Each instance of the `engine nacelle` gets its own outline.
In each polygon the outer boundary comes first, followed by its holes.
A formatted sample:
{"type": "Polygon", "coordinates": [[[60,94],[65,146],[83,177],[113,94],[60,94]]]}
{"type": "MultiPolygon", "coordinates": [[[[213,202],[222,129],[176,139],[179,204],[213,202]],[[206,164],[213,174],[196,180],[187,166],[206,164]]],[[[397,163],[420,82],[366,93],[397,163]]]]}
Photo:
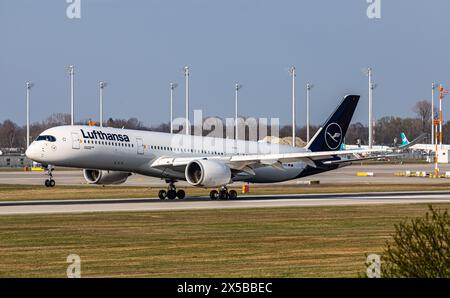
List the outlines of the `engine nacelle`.
{"type": "Polygon", "coordinates": [[[114,171],[96,170],[88,169],[84,169],[83,172],[84,177],[86,181],[90,184],[111,185],[116,184],[120,184],[124,183],[131,174],[131,173],[126,172],[114,171]]]}
{"type": "Polygon", "coordinates": [[[215,187],[224,185],[228,184],[231,180],[231,172],[230,168],[221,161],[211,160],[194,160],[189,163],[186,167],[185,172],[185,176],[188,183],[194,186],[211,187],[215,187]]]}

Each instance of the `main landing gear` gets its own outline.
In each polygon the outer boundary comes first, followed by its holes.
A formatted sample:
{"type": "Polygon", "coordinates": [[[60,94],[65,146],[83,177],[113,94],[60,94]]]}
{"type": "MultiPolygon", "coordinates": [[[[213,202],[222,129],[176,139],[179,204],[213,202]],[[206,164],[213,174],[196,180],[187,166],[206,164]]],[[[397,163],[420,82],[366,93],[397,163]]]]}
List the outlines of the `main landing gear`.
{"type": "Polygon", "coordinates": [[[185,195],[185,194],[184,190],[176,190],[175,181],[171,180],[169,181],[165,181],[169,183],[167,191],[165,190],[160,190],[158,194],[159,198],[162,200],[166,199],[172,200],[176,198],[180,199],[180,200],[184,199],[185,195]]]}
{"type": "Polygon", "coordinates": [[[210,193],[210,199],[215,200],[224,200],[228,199],[232,200],[237,199],[237,192],[234,190],[230,190],[229,192],[226,186],[222,186],[219,190],[212,190],[210,193]]]}
{"type": "Polygon", "coordinates": [[[52,173],[54,169],[53,166],[49,165],[46,168],[46,175],[47,175],[50,177],[44,181],[46,182],[44,183],[46,187],[54,187],[56,183],[54,179],[53,180],[53,175],[52,173]]]}

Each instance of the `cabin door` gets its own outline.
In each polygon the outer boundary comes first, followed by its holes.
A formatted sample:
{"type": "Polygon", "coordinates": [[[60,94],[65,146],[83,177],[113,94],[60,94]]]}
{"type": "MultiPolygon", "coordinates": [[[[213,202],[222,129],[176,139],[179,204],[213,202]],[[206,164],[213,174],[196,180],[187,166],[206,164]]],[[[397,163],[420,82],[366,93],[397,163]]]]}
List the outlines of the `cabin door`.
{"type": "Polygon", "coordinates": [[[80,140],[79,133],[75,132],[72,132],[72,148],[75,149],[80,149],[80,140]]]}
{"type": "Polygon", "coordinates": [[[136,138],[137,152],[137,154],[141,154],[140,155],[144,154],[144,147],[142,138],[136,138]]]}

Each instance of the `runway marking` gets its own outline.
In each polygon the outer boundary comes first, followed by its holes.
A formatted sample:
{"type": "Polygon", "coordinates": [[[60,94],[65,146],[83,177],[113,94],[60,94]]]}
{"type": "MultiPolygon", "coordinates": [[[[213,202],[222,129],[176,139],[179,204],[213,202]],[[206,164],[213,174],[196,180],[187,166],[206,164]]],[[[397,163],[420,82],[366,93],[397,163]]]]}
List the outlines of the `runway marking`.
{"type": "Polygon", "coordinates": [[[156,198],[142,199],[108,199],[86,200],[31,201],[11,202],[0,202],[0,215],[29,214],[72,213],[143,211],[197,210],[214,209],[251,208],[292,207],[336,206],[391,204],[437,203],[450,203],[450,192],[421,192],[417,193],[411,192],[390,193],[334,194],[292,195],[275,195],[250,196],[235,200],[210,201],[207,197],[197,197],[184,200],[162,201],[156,198]]]}

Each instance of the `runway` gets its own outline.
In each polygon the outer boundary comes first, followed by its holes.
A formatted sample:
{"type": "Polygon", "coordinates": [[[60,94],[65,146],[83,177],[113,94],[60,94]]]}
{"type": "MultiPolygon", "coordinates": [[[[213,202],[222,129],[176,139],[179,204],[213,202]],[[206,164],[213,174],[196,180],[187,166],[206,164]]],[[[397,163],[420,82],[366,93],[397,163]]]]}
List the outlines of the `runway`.
{"type": "Polygon", "coordinates": [[[132,199],[125,198],[121,199],[72,200],[66,200],[52,201],[48,200],[7,202],[0,202],[0,215],[39,214],[76,213],[111,212],[165,211],[192,210],[247,208],[299,207],[330,206],[370,205],[393,204],[436,203],[450,203],[450,191],[425,191],[423,192],[401,192],[379,193],[339,194],[282,195],[270,195],[244,196],[236,200],[212,201],[205,197],[188,198],[184,200],[162,201],[156,198],[132,199]]]}

